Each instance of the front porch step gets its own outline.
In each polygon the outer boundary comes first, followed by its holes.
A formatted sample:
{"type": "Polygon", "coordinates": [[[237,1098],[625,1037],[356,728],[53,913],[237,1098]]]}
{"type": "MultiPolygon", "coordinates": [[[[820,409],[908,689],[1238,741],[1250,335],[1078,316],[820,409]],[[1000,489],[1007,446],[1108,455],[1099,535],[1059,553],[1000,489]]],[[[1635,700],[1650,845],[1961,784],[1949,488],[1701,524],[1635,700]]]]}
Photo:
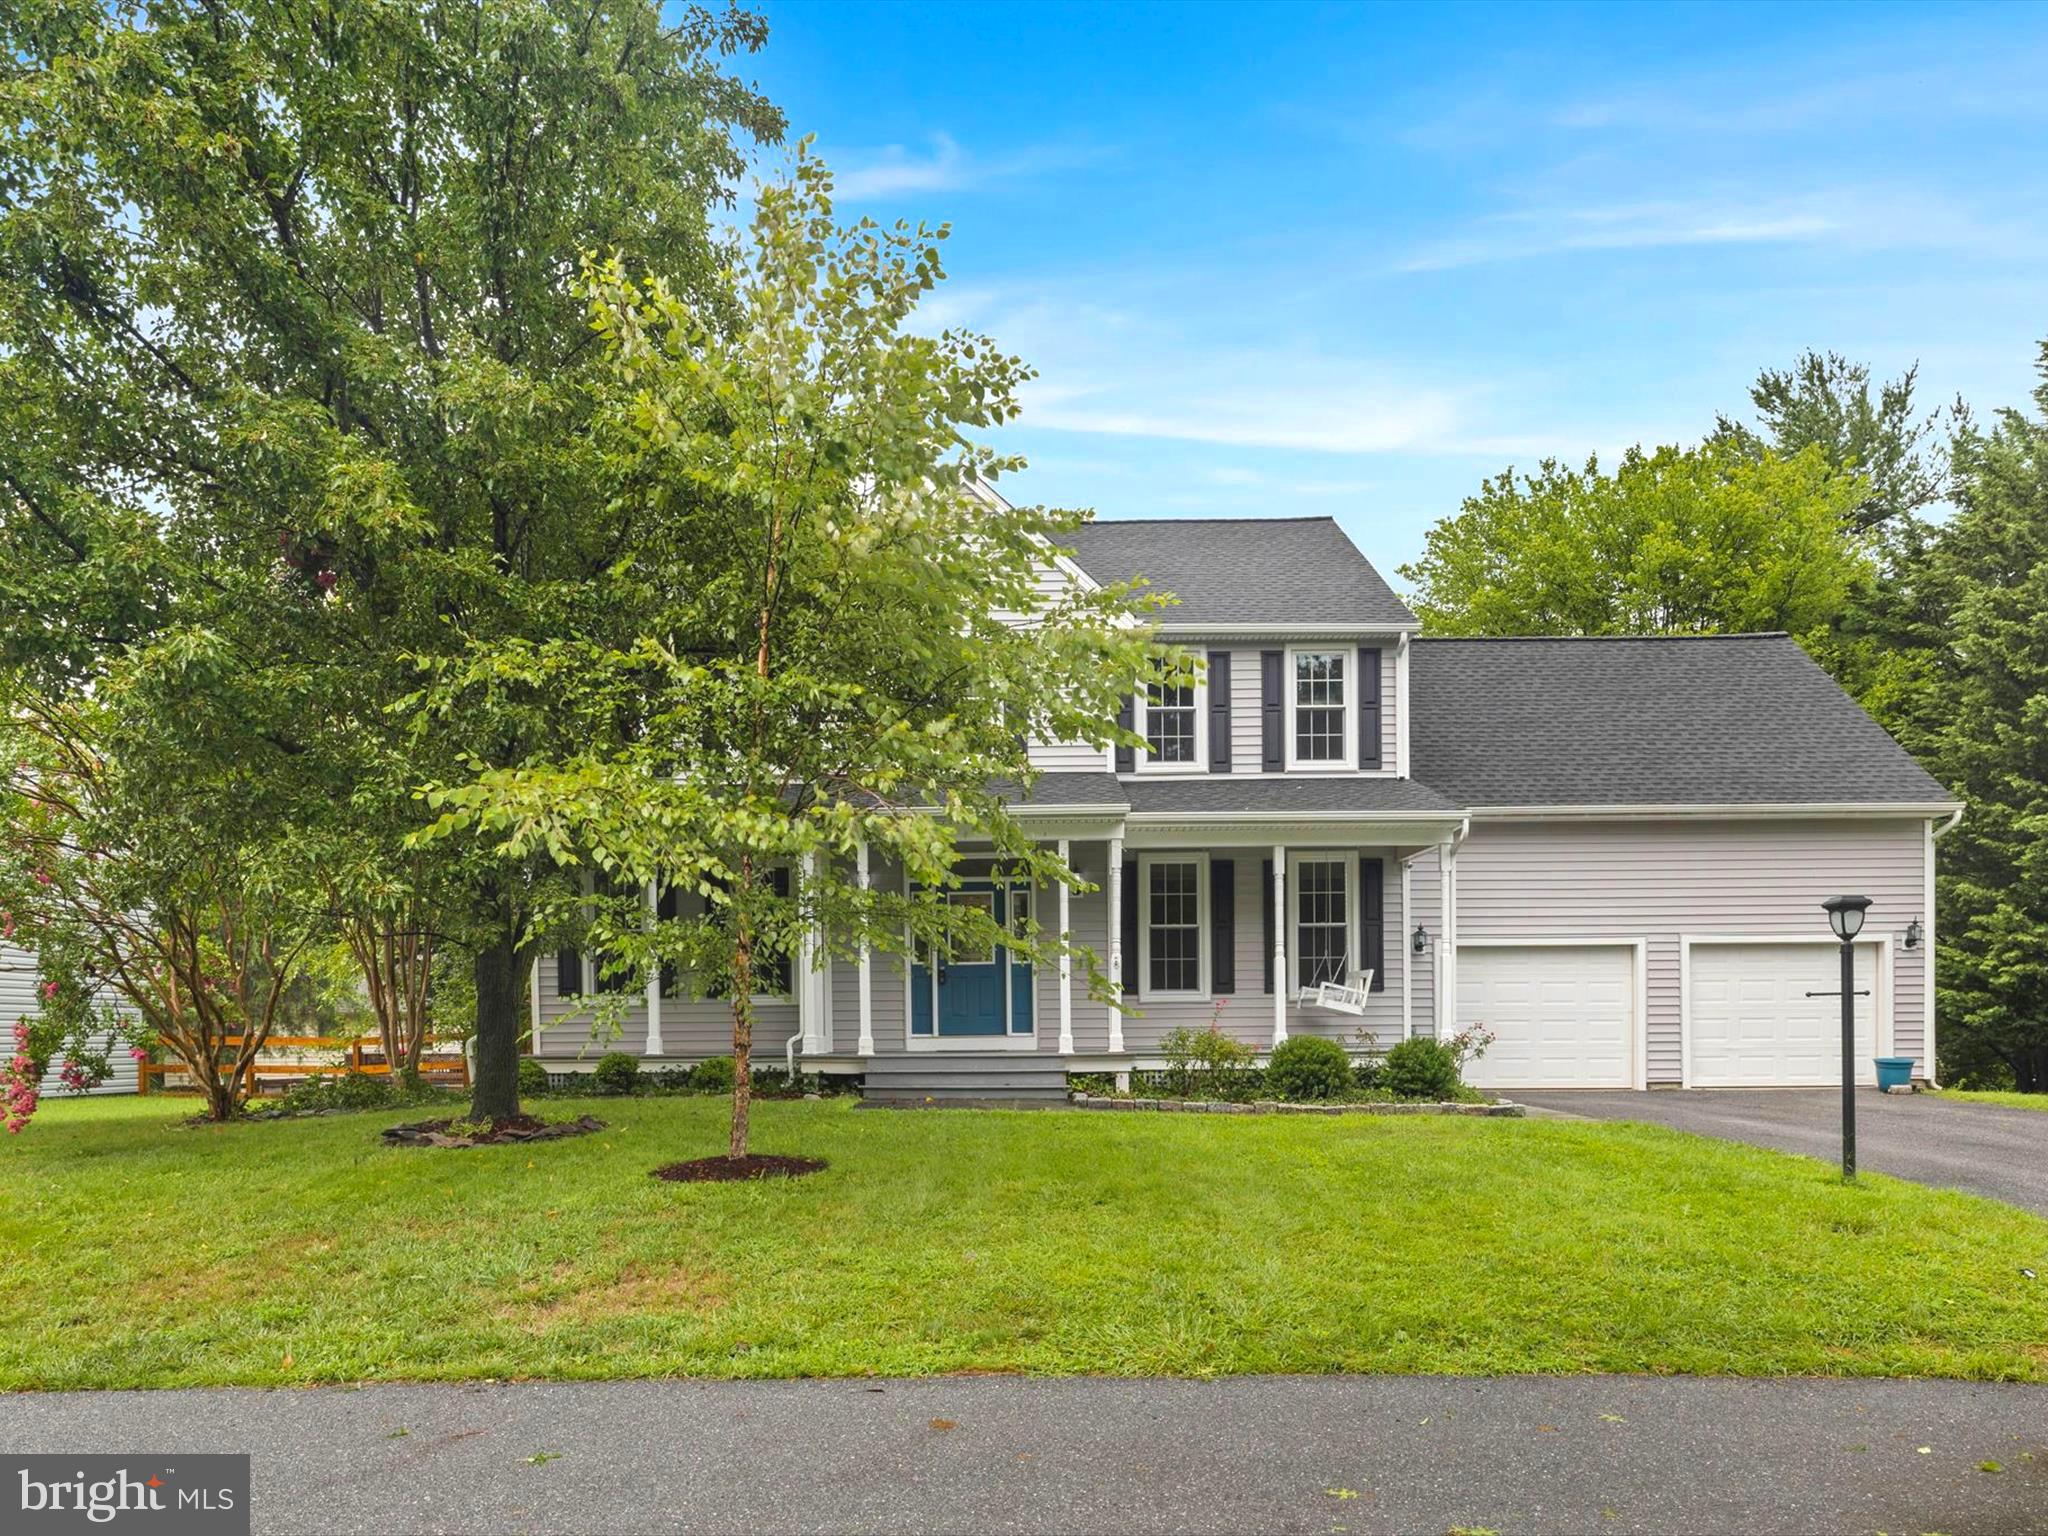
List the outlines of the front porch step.
{"type": "Polygon", "coordinates": [[[1062,1057],[1033,1053],[940,1053],[868,1058],[862,1097],[873,1102],[906,1104],[922,1102],[1052,1104],[1067,1102],[1066,1066],[1062,1057]]]}

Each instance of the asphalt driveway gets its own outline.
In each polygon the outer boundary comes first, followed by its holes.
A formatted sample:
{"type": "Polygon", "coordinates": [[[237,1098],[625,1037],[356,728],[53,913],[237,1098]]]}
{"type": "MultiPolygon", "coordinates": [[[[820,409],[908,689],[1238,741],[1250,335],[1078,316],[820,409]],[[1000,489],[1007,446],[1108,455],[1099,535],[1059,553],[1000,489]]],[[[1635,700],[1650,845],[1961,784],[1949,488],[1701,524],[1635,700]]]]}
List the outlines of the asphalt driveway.
{"type": "MultiPolygon", "coordinates": [[[[1935,1094],[1888,1096],[1871,1089],[1858,1092],[1858,1167],[1935,1186],[1969,1191],[2048,1215],[2048,1113],[1949,1100],[1935,1094]]],[[[1716,1090],[1632,1090],[1516,1091],[1512,1096],[1531,1105],[1598,1119],[1642,1121],[1836,1162],[1840,1149],[1840,1095],[1837,1089],[1716,1090]]]]}
{"type": "Polygon", "coordinates": [[[252,1530],[265,1536],[513,1536],[517,1533],[896,1533],[900,1536],[1021,1533],[1435,1533],[1464,1529],[1524,1533],[1786,1536],[1890,1531],[2002,1536],[2041,1531],[2048,1514],[2048,1387],[1952,1381],[1750,1380],[1589,1376],[1566,1378],[1238,1378],[1215,1382],[959,1378],[916,1381],[632,1382],[0,1395],[0,1447],[12,1452],[245,1452],[253,1458],[252,1530]]]}

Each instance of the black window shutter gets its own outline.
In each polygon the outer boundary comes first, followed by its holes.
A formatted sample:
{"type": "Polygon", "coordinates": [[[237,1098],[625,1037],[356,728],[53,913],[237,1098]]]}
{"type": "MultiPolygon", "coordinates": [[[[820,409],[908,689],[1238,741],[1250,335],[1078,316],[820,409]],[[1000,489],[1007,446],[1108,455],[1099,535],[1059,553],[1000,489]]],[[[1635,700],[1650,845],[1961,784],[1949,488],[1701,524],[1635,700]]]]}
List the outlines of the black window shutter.
{"type": "Polygon", "coordinates": [[[1208,654],[1207,684],[1208,694],[1209,768],[1212,773],[1228,773],[1231,768],[1231,700],[1230,695],[1231,673],[1231,652],[1213,651],[1208,654]]]}
{"type": "Polygon", "coordinates": [[[556,955],[557,985],[557,994],[564,998],[582,995],[583,989],[581,955],[577,949],[566,947],[558,950],[556,955]]]}
{"type": "MultiPolygon", "coordinates": [[[[678,895],[673,887],[663,886],[658,889],[656,905],[656,921],[664,923],[672,921],[678,916],[678,895]]],[[[663,962],[660,973],[660,996],[671,998],[678,995],[679,979],[677,968],[673,962],[663,962]]]]}
{"type": "Polygon", "coordinates": [[[1261,900],[1263,920],[1263,991],[1271,995],[1275,990],[1274,958],[1276,915],[1273,897],[1274,869],[1273,861],[1269,858],[1261,861],[1261,900]]]}
{"type": "Polygon", "coordinates": [[[1361,647],[1359,651],[1359,730],[1359,763],[1361,768],[1379,768],[1382,764],[1382,653],[1379,647],[1361,647]]]}
{"type": "Polygon", "coordinates": [[[1120,931],[1122,954],[1122,983],[1128,993],[1135,996],[1140,989],[1138,982],[1140,905],[1145,895],[1139,888],[1138,864],[1135,860],[1127,859],[1123,862],[1120,931]]]}
{"type": "Polygon", "coordinates": [[[1268,772],[1281,772],[1285,767],[1284,734],[1285,715],[1283,697],[1285,652],[1275,650],[1261,652],[1261,684],[1262,770],[1268,772]]]}
{"type": "MultiPolygon", "coordinates": [[[[1135,771],[1135,754],[1132,745],[1120,741],[1115,748],[1115,771],[1119,773],[1130,773],[1135,771]]],[[[1128,731],[1134,729],[1134,700],[1132,695],[1126,694],[1122,700],[1117,719],[1120,730],[1128,731]]]]}
{"type": "Polygon", "coordinates": [[[1377,992],[1385,989],[1385,936],[1384,859],[1377,857],[1362,857],[1360,861],[1360,901],[1362,952],[1361,964],[1373,972],[1369,990],[1377,992]]]}
{"type": "Polygon", "coordinates": [[[1212,992],[1217,995],[1232,994],[1236,991],[1234,955],[1235,937],[1235,904],[1234,859],[1211,858],[1209,866],[1211,917],[1211,950],[1210,971],[1212,992]]]}
{"type": "MultiPolygon", "coordinates": [[[[757,985],[757,992],[778,996],[788,996],[794,992],[792,956],[786,951],[764,951],[758,969],[759,979],[772,983],[765,987],[757,985]]],[[[791,890],[790,872],[787,867],[777,866],[769,870],[769,886],[778,899],[787,899],[791,890]]]]}

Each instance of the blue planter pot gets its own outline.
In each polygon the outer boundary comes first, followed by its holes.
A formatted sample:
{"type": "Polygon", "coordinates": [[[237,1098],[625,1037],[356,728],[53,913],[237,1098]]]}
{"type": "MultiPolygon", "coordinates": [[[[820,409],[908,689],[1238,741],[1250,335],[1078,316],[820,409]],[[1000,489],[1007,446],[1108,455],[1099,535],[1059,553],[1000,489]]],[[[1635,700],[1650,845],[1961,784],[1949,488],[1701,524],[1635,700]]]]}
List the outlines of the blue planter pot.
{"type": "Polygon", "coordinates": [[[1874,1057],[1878,1089],[1883,1090],[1898,1086],[1910,1085],[1914,1059],[1910,1057],[1874,1057]]]}

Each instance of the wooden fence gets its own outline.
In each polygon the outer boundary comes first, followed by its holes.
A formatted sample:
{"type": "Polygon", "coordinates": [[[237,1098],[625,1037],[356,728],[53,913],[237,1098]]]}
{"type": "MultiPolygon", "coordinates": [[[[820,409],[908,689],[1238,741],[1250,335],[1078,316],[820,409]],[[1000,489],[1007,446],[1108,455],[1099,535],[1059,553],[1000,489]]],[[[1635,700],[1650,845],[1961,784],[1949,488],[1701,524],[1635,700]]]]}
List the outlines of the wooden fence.
{"type": "MultiPolygon", "coordinates": [[[[252,1093],[283,1092],[294,1080],[308,1076],[349,1074],[388,1075],[392,1069],[383,1052],[381,1040],[375,1035],[358,1037],[270,1036],[249,1069],[248,1081],[252,1093]]],[[[424,1044],[420,1065],[423,1080],[467,1089],[470,1081],[467,1055],[459,1038],[430,1036],[424,1044]]],[[[189,1070],[182,1062],[139,1063],[139,1092],[148,1093],[154,1084],[169,1089],[191,1087],[189,1070]]],[[[230,1036],[223,1044],[223,1052],[239,1051],[243,1038],[230,1036]]]]}

